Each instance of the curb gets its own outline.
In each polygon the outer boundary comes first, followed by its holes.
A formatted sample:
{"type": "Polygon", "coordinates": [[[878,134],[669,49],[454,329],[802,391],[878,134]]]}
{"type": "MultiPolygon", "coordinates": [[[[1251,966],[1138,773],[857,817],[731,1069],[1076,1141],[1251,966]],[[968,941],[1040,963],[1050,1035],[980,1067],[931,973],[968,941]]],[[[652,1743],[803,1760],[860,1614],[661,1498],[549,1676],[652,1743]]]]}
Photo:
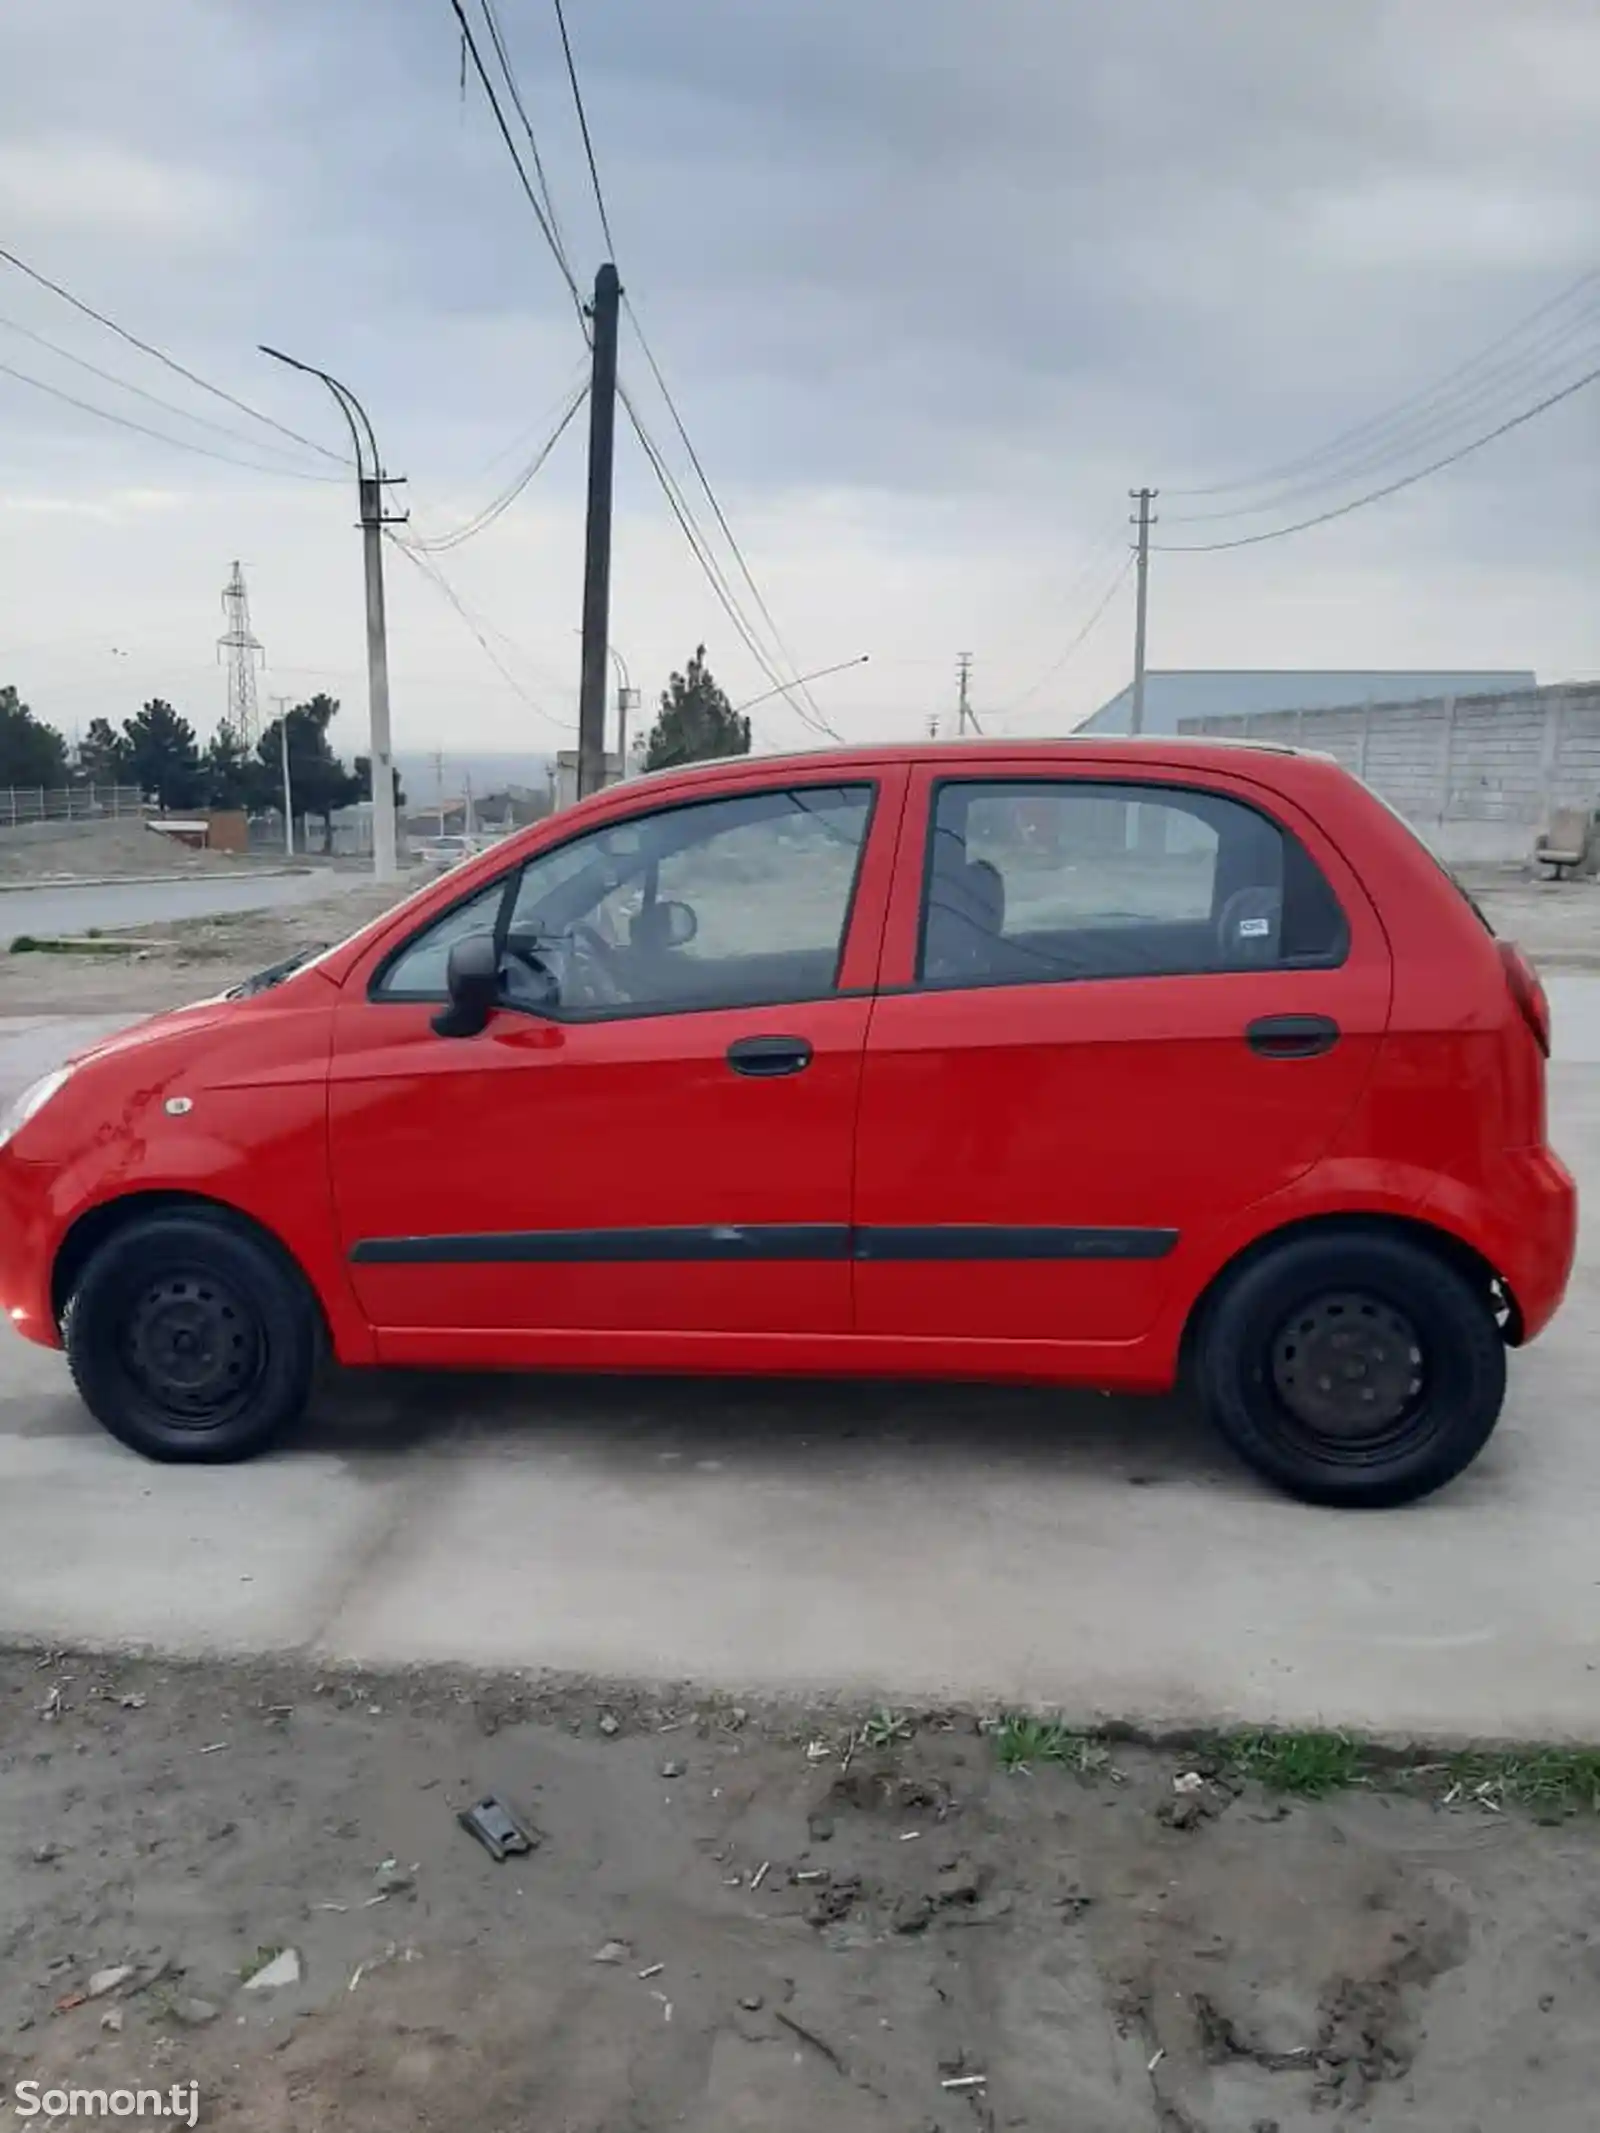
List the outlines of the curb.
{"type": "Polygon", "coordinates": [[[63,891],[81,888],[112,887],[168,883],[199,880],[209,882],[225,879],[252,881],[299,876],[309,876],[317,871],[309,867],[281,867],[254,869],[234,875],[167,873],[10,882],[0,881],[0,895],[63,891]]]}

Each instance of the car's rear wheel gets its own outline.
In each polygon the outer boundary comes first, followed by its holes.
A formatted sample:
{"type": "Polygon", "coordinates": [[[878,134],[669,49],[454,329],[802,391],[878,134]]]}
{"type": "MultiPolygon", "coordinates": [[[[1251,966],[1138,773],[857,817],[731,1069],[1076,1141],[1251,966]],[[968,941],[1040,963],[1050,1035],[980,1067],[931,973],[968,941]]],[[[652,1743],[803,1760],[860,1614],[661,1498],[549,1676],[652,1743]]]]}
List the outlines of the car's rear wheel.
{"type": "Polygon", "coordinates": [[[1311,1502],[1350,1507],[1395,1505],[1425,1495],[1458,1475],[1480,1451],[1498,1420],[1506,1384],[1505,1350],[1487,1281],[1478,1284],[1429,1247],[1396,1233],[1361,1229],[1299,1235],[1259,1255],[1228,1276],[1206,1310],[1195,1357],[1200,1395],[1221,1432],[1248,1463],[1287,1491],[1311,1502]]]}
{"type": "Polygon", "coordinates": [[[214,1462],[244,1459],[263,1449],[305,1407],[317,1354],[317,1319],[311,1298],[299,1273],[271,1242],[227,1217],[183,1210],[136,1219],[114,1232],[89,1258],[64,1314],[65,1347],[76,1385],[87,1407],[113,1436],[151,1458],[171,1462],[214,1462]]]}

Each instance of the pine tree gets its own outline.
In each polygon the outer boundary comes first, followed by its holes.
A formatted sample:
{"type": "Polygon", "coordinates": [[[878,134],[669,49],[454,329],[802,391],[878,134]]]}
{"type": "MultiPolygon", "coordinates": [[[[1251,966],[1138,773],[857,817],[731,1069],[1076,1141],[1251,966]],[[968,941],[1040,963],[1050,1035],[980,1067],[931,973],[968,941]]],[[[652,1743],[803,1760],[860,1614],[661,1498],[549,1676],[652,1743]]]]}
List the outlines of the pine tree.
{"type": "Polygon", "coordinates": [[[748,718],[736,713],[706,664],[705,645],[699,645],[684,672],[674,672],[660,698],[660,709],[645,750],[644,769],[649,772],[719,757],[750,753],[752,729],[748,718]]]}

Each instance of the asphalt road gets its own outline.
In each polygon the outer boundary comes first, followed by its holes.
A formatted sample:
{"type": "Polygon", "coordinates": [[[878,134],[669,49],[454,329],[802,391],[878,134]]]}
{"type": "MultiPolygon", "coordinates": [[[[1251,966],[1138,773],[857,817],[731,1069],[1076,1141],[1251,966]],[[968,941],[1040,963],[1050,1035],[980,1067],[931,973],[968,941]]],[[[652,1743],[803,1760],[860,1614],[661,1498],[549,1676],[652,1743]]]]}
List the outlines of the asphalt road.
{"type": "Polygon", "coordinates": [[[358,872],[341,873],[321,868],[303,873],[262,873],[257,875],[197,874],[158,879],[0,888],[0,942],[22,935],[82,934],[90,929],[130,928],[149,923],[287,906],[324,897],[369,878],[358,872]]]}
{"type": "MultiPolygon", "coordinates": [[[[100,1433],[76,1402],[59,1359],[0,1333],[0,1637],[151,1643],[178,1651],[300,1649],[345,1659],[503,1664],[754,1688],[853,1688],[895,1696],[1044,1703],[1077,1717],[1346,1723],[1401,1734],[1593,1738],[1600,1729],[1600,1435],[1593,1404],[1600,1322],[1600,1237],[1590,1222],[1567,1307],[1544,1339],[1515,1359],[1507,1418],[1469,1476],[1429,1504],[1367,1517],[1318,1511],[1280,1499],[1243,1473],[1176,1404],[980,1389],[350,1376],[330,1389],[296,1439],[268,1461],[210,1472],[146,1466],[100,1433]]],[[[1554,1136],[1600,1207],[1600,978],[1557,980],[1554,1136]]],[[[0,1088],[13,1087],[108,1024],[51,1020],[0,1029],[0,1088]]]]}

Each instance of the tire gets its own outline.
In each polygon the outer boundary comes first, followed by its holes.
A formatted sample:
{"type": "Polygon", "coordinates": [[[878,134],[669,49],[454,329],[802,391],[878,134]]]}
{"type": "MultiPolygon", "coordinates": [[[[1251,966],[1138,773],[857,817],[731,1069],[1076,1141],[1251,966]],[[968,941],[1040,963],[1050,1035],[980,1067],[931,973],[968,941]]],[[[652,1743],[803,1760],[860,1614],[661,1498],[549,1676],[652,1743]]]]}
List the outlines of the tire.
{"type": "Polygon", "coordinates": [[[203,1212],[166,1212],[129,1222],[92,1254],[65,1310],[64,1335],[68,1360],[80,1397],[109,1433],[144,1456],[163,1462],[213,1463],[242,1460],[262,1451],[305,1408],[318,1352],[318,1317],[301,1274],[274,1244],[237,1221],[203,1212]]]}
{"type": "Polygon", "coordinates": [[[1202,1401],[1222,1435],[1251,1467],[1289,1493],[1312,1503],[1342,1507],[1388,1507],[1421,1498],[1458,1476],[1483,1448],[1500,1414],[1506,1388],[1506,1356],[1490,1293],[1423,1245],[1379,1229],[1302,1235],[1266,1251],[1226,1278],[1207,1309],[1197,1346],[1196,1375],[1202,1401]]]}

